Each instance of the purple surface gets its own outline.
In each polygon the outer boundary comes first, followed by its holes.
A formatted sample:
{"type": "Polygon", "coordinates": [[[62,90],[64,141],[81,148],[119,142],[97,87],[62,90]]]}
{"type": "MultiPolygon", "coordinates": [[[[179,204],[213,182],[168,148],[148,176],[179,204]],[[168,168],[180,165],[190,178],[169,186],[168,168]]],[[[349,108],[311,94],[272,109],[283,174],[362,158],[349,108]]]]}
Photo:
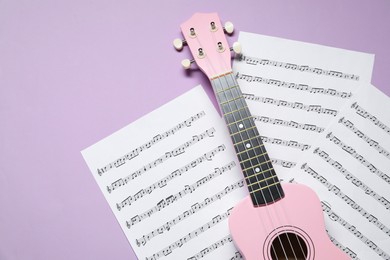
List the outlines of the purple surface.
{"type": "MultiPolygon", "coordinates": [[[[81,156],[80,151],[200,83],[210,92],[206,78],[198,71],[187,74],[181,69],[180,60],[189,57],[188,50],[177,53],[172,46],[172,40],[180,36],[179,25],[195,12],[218,12],[223,21],[230,20],[241,30],[376,54],[372,83],[390,96],[390,89],[387,77],[390,70],[390,2],[386,0],[367,1],[345,0],[330,0],[315,4],[311,0],[239,1],[234,4],[223,1],[202,0],[194,1],[102,1],[2,0],[0,4],[0,260],[29,259],[136,259],[128,242],[81,156]]],[[[229,41],[237,37],[238,32],[229,41]]]]}

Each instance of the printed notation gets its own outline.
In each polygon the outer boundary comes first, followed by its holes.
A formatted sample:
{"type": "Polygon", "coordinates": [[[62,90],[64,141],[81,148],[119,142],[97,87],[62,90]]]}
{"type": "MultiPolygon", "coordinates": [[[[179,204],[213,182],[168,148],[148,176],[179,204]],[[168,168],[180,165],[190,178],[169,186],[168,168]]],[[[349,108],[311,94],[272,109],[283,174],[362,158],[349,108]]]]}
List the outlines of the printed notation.
{"type": "Polygon", "coordinates": [[[294,168],[296,166],[296,162],[292,162],[284,160],[272,158],[270,158],[272,164],[275,165],[279,165],[285,168],[294,168]]]}
{"type": "Polygon", "coordinates": [[[297,141],[290,140],[286,140],[275,138],[263,136],[261,136],[261,141],[262,139],[263,143],[268,143],[285,146],[302,150],[302,151],[307,150],[311,147],[310,145],[297,142],[297,141]]]}
{"type": "MultiPolygon", "coordinates": [[[[157,203],[155,206],[141,214],[133,217],[128,221],[126,221],[126,224],[129,229],[134,225],[149,217],[155,213],[160,211],[171,204],[187,195],[193,193],[197,189],[210,181],[215,178],[232,169],[236,166],[233,160],[232,162],[220,168],[216,168],[213,172],[197,181],[191,185],[185,185],[184,189],[177,193],[173,195],[171,195],[157,203]]],[[[230,190],[233,187],[229,186],[226,189],[230,190]]]]}
{"type": "Polygon", "coordinates": [[[275,125],[279,125],[286,126],[298,129],[306,130],[320,133],[324,131],[325,129],[324,127],[320,127],[315,125],[298,123],[293,121],[290,121],[263,116],[253,116],[253,119],[260,122],[267,123],[275,125]]]}
{"type": "Polygon", "coordinates": [[[144,173],[151,169],[156,167],[160,164],[169,159],[177,156],[185,152],[186,149],[202,140],[206,139],[208,137],[213,137],[215,132],[215,128],[211,128],[198,135],[193,136],[191,139],[173,150],[166,153],[157,159],[142,167],[136,171],[129,175],[124,178],[119,179],[112,183],[111,185],[107,186],[107,191],[110,193],[115,190],[126,185],[132,180],[140,176],[144,173]]]}
{"type": "Polygon", "coordinates": [[[253,57],[242,55],[240,57],[240,61],[245,61],[247,64],[252,65],[258,65],[271,66],[278,67],[291,70],[303,72],[310,72],[319,75],[331,76],[339,78],[357,81],[359,81],[359,76],[357,75],[344,73],[336,71],[328,70],[309,66],[305,65],[301,65],[283,62],[264,59],[253,57]]]}
{"type": "Polygon", "coordinates": [[[390,128],[386,125],[377,119],[378,118],[369,113],[360,106],[356,102],[351,105],[351,108],[355,109],[355,111],[356,113],[364,118],[368,119],[378,127],[383,130],[388,134],[390,135],[390,128]]]}
{"type": "Polygon", "coordinates": [[[289,82],[272,79],[256,76],[252,76],[250,75],[237,73],[235,78],[239,79],[244,80],[248,82],[260,83],[269,85],[274,86],[281,87],[303,91],[315,94],[322,94],[343,98],[351,98],[353,93],[349,92],[338,91],[334,89],[319,88],[308,86],[310,85],[289,82]]]}
{"type": "Polygon", "coordinates": [[[117,168],[123,165],[128,161],[138,156],[142,152],[150,148],[155,144],[164,139],[187,127],[189,127],[196,121],[205,115],[205,111],[201,111],[195,115],[190,117],[172,128],[162,133],[155,136],[149,141],[138,147],[120,158],[119,158],[105,166],[101,168],[97,169],[97,172],[100,176],[108,171],[113,168],[117,168]]]}
{"type": "Polygon", "coordinates": [[[233,257],[232,257],[228,260],[233,260],[244,259],[244,258],[239,251],[236,251],[233,257]]]}
{"type": "Polygon", "coordinates": [[[335,245],[348,255],[353,259],[360,260],[357,256],[357,254],[350,249],[351,248],[346,247],[338,241],[335,238],[328,234],[328,235],[330,239],[333,243],[335,245]]]}
{"type": "Polygon", "coordinates": [[[151,256],[150,257],[146,257],[146,260],[155,260],[168,255],[172,253],[174,249],[180,248],[184,244],[197,237],[206,231],[228,218],[231,212],[232,208],[230,208],[224,213],[220,215],[218,215],[212,218],[213,219],[202,226],[191,232],[187,235],[179,239],[170,245],[163,249],[155,253],[151,256]]]}
{"type": "Polygon", "coordinates": [[[208,254],[221,247],[233,241],[230,235],[228,235],[223,238],[219,240],[211,245],[205,248],[193,256],[186,259],[189,260],[197,260],[202,258],[208,254]]]}
{"type": "Polygon", "coordinates": [[[364,193],[372,197],[385,207],[388,211],[390,208],[390,203],[385,197],[381,196],[355,176],[350,172],[343,167],[340,163],[334,160],[324,151],[318,148],[316,148],[313,153],[317,155],[332,166],[338,171],[345,176],[345,178],[364,191],[364,193]]]}
{"type": "Polygon", "coordinates": [[[378,142],[372,139],[355,127],[353,123],[351,121],[347,120],[343,117],[338,122],[342,124],[352,131],[354,133],[360,138],[362,139],[368,144],[372,147],[373,147],[381,154],[390,159],[390,154],[388,151],[378,144],[378,142]]]}
{"type": "Polygon", "coordinates": [[[390,177],[377,168],[361,155],[357,153],[355,149],[350,146],[349,146],[344,143],[331,132],[327,134],[326,138],[341,148],[348,153],[354,158],[356,159],[362,164],[367,167],[370,171],[378,176],[387,183],[390,184],[390,177]]]}
{"type": "Polygon", "coordinates": [[[358,204],[348,196],[341,191],[336,185],[334,185],[325,178],[310,167],[306,164],[305,163],[302,167],[306,173],[310,174],[313,178],[317,180],[322,184],[331,192],[343,200],[349,206],[360,214],[379,229],[384,232],[384,233],[390,237],[390,229],[387,227],[382,223],[373,215],[366,211],[363,207],[358,204]]]}
{"type": "Polygon", "coordinates": [[[242,188],[244,185],[244,181],[243,179],[235,183],[224,188],[224,189],[210,197],[205,198],[203,201],[193,204],[190,209],[187,210],[173,219],[169,220],[164,224],[145,235],[135,240],[138,247],[143,246],[149,241],[155,237],[167,231],[170,231],[172,227],[196,213],[202,209],[217,201],[222,199],[225,196],[229,194],[233,191],[242,188]]]}
{"type": "Polygon", "coordinates": [[[211,161],[215,155],[216,155],[220,152],[225,151],[225,145],[221,145],[206,153],[194,160],[182,167],[174,171],[167,176],[154,183],[148,187],[140,190],[132,196],[127,197],[126,199],[119,203],[117,203],[117,209],[120,210],[126,206],[130,206],[134,202],[152,193],[156,189],[165,187],[169,181],[170,181],[194,168],[203,162],[207,161],[211,161]]]}
{"type": "Polygon", "coordinates": [[[322,203],[321,201],[323,211],[326,213],[331,220],[337,222],[346,229],[367,246],[381,257],[384,259],[390,259],[390,256],[372,241],[363,235],[357,228],[346,221],[340,217],[332,210],[330,206],[326,203],[322,201],[322,203]]]}
{"type": "Polygon", "coordinates": [[[246,100],[250,100],[260,102],[266,104],[270,104],[283,107],[288,107],[288,108],[301,110],[309,112],[314,112],[320,114],[325,114],[335,116],[337,116],[338,112],[337,110],[330,109],[321,107],[320,105],[308,105],[298,102],[292,102],[266,97],[262,97],[256,96],[252,94],[243,94],[243,96],[246,100]]]}

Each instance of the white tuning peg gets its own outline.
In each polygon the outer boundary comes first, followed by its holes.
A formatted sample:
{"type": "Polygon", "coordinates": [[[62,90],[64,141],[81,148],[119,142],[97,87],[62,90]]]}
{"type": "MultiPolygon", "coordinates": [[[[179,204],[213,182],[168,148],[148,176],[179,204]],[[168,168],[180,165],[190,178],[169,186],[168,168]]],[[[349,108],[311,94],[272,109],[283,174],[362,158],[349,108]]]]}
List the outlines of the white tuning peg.
{"type": "Polygon", "coordinates": [[[191,64],[193,61],[191,61],[188,59],[184,59],[183,61],[182,59],[181,65],[182,65],[185,70],[186,68],[186,70],[190,68],[191,64]]]}
{"type": "Polygon", "coordinates": [[[187,42],[184,40],[182,40],[178,38],[176,38],[175,40],[174,38],[173,44],[174,48],[179,51],[181,51],[183,49],[183,45],[187,42]]]}
{"type": "Polygon", "coordinates": [[[233,51],[237,54],[241,54],[242,50],[242,47],[240,43],[238,42],[234,42],[233,45],[234,46],[230,49],[233,51]]]}
{"type": "Polygon", "coordinates": [[[228,23],[227,21],[224,25],[224,29],[226,33],[231,34],[232,34],[234,30],[234,26],[233,23],[232,23],[228,21],[228,23]]]}

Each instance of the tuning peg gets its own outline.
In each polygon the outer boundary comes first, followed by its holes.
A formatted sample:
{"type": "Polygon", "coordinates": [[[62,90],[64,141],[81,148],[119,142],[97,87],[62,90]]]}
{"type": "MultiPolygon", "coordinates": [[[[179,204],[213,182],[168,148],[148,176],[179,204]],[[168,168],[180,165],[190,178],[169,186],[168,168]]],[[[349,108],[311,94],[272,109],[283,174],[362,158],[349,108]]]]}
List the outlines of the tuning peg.
{"type": "Polygon", "coordinates": [[[194,60],[184,59],[183,61],[182,59],[181,65],[182,65],[185,70],[186,68],[186,70],[190,68],[192,63],[194,62],[194,60]]]}
{"type": "Polygon", "coordinates": [[[233,23],[232,23],[228,21],[228,23],[227,21],[224,25],[224,31],[228,34],[232,34],[234,30],[234,26],[233,23]]]}
{"type": "Polygon", "coordinates": [[[184,44],[186,44],[186,41],[184,40],[182,40],[178,38],[176,38],[175,40],[174,38],[173,44],[174,48],[178,51],[181,51],[183,48],[184,44]]]}
{"type": "Polygon", "coordinates": [[[240,43],[238,42],[234,42],[233,45],[234,46],[230,48],[230,50],[235,52],[237,54],[241,54],[242,50],[242,47],[240,43]]]}

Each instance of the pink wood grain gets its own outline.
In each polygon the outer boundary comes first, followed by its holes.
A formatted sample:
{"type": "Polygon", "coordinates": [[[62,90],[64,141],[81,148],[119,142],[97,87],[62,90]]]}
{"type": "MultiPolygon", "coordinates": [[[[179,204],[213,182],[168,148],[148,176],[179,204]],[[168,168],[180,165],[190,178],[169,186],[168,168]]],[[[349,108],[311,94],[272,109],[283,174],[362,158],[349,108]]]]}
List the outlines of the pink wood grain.
{"type": "Polygon", "coordinates": [[[318,197],[311,189],[303,185],[297,184],[284,184],[282,186],[286,196],[281,200],[268,206],[258,207],[254,207],[249,196],[240,202],[233,210],[229,219],[229,225],[231,234],[234,242],[244,256],[246,260],[267,260],[272,259],[264,255],[263,248],[267,243],[267,236],[274,230],[280,230],[285,229],[289,226],[297,227],[297,230],[301,229],[304,239],[313,243],[308,245],[310,248],[310,255],[306,259],[327,260],[344,260],[351,259],[332,243],[326,233],[321,205],[318,197]]]}

